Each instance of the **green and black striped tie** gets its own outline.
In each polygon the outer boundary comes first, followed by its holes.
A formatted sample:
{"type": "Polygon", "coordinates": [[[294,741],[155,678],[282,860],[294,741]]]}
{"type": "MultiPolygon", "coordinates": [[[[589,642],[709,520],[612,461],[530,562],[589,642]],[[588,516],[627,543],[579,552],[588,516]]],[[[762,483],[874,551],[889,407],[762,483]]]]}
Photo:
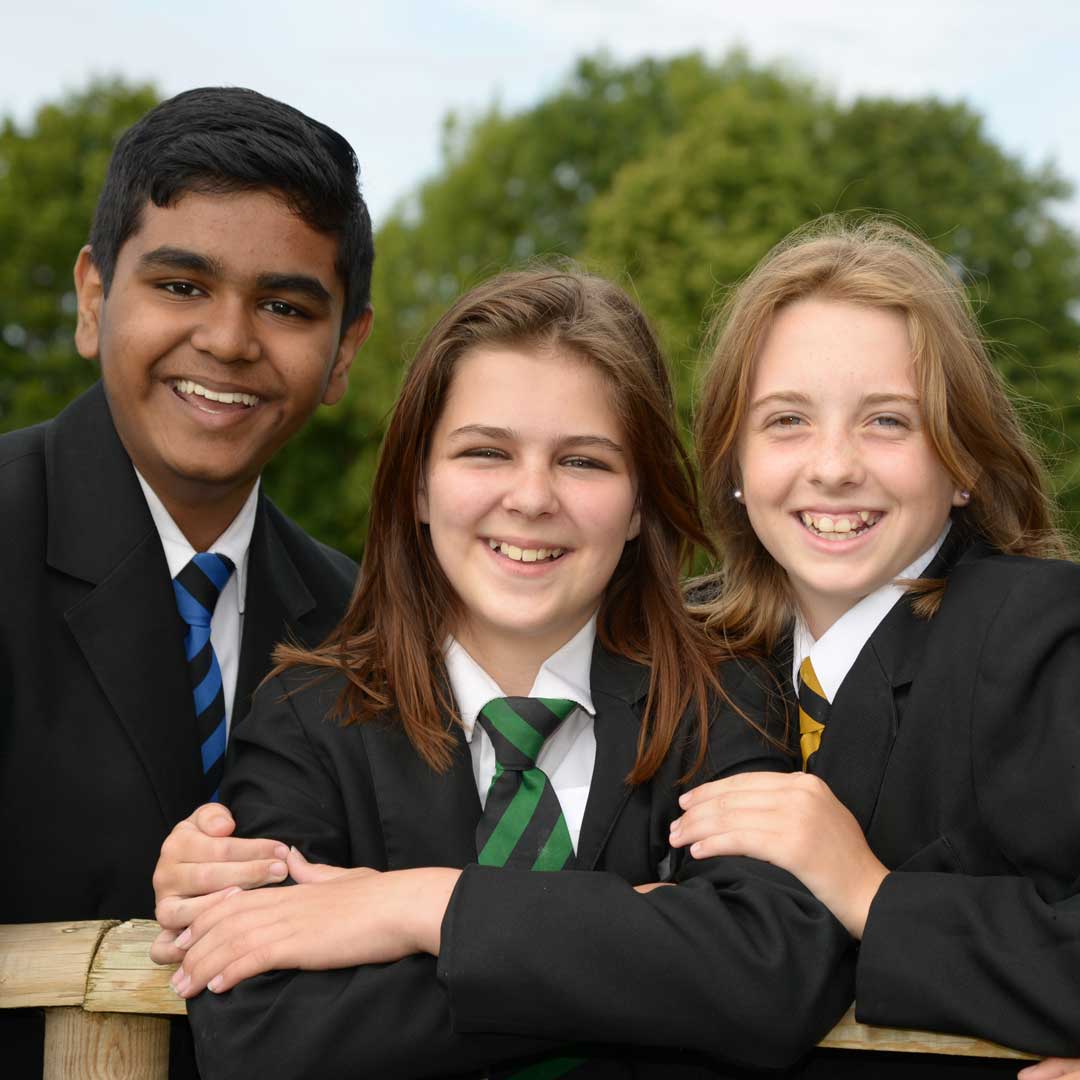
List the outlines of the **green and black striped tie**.
{"type": "MultiPolygon", "coordinates": [[[[557,795],[547,775],[535,763],[544,743],[578,705],[573,700],[545,698],[509,697],[490,700],[480,711],[477,720],[492,740],[496,758],[496,767],[476,836],[478,862],[482,865],[519,869],[556,871],[573,867],[574,849],[557,795]]],[[[536,1061],[523,1067],[493,1068],[488,1075],[493,1080],[552,1080],[574,1072],[575,1078],[589,1075],[592,1063],[583,1058],[567,1056],[536,1061]]]]}
{"type": "Polygon", "coordinates": [[[479,712],[478,721],[491,738],[496,756],[496,767],[476,837],[479,864],[483,865],[535,870],[560,870],[572,867],[575,853],[556,792],[546,774],[535,765],[542,746],[577,705],[573,700],[545,698],[510,697],[490,700],[479,712]]]}

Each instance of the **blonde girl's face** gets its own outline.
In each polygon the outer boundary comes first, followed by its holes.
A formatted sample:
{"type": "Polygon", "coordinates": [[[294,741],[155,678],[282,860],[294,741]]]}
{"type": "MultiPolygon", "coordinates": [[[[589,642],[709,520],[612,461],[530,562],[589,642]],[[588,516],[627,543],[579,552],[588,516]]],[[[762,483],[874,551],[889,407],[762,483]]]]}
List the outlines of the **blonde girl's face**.
{"type": "Polygon", "coordinates": [[[751,386],[750,405],[737,442],[740,485],[750,524],[766,549],[785,570],[810,631],[817,637],[859,600],[895,578],[933,544],[946,524],[951,507],[966,503],[937,456],[925,431],[906,320],[900,311],[810,297],[783,308],[775,318],[759,356],[751,386]]]}
{"type": "Polygon", "coordinates": [[[632,460],[607,382],[595,367],[567,354],[489,347],[468,352],[457,362],[444,408],[432,435],[419,506],[421,520],[428,524],[436,558],[460,600],[464,618],[453,634],[480,661],[514,643],[542,659],[566,643],[596,611],[627,541],[637,535],[639,522],[632,460]]]}

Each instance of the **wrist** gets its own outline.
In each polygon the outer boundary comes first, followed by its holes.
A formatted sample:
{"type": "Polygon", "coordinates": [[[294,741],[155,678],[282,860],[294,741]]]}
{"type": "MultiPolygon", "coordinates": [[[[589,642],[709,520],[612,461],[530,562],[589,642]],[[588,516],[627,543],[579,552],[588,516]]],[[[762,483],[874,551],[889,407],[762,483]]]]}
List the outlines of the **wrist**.
{"type": "Polygon", "coordinates": [[[440,867],[430,867],[402,872],[412,875],[409,902],[406,906],[406,929],[413,952],[439,956],[441,941],[441,927],[451,896],[460,876],[460,870],[440,867]]]}
{"type": "Polygon", "coordinates": [[[875,859],[874,865],[867,868],[856,891],[851,909],[841,920],[852,937],[861,941],[864,934],[871,906],[888,872],[887,868],[875,859]]]}

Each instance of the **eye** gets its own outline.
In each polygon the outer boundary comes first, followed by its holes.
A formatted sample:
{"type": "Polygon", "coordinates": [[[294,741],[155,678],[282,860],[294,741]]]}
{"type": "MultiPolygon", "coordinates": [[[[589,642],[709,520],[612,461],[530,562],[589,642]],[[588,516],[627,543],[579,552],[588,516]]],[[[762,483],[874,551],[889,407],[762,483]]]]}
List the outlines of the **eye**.
{"type": "Polygon", "coordinates": [[[204,290],[190,282],[186,281],[170,281],[160,283],[155,287],[172,296],[180,298],[189,298],[206,295],[204,290]]]}
{"type": "Polygon", "coordinates": [[[802,417],[792,414],[784,414],[773,419],[770,423],[773,426],[783,429],[793,428],[804,425],[805,421],[802,417]]]}
{"type": "Polygon", "coordinates": [[[473,458],[483,460],[502,460],[506,459],[508,455],[503,451],[497,448],[484,446],[463,450],[460,455],[462,457],[473,458]]]}
{"type": "Polygon", "coordinates": [[[288,318],[297,318],[306,319],[310,317],[307,312],[285,301],[278,299],[274,299],[265,302],[263,306],[268,311],[277,316],[288,318]]]}
{"type": "Polygon", "coordinates": [[[885,430],[899,430],[907,427],[908,425],[905,419],[899,416],[886,414],[872,418],[871,423],[872,425],[885,430]]]}
{"type": "Polygon", "coordinates": [[[610,471],[610,466],[606,463],[600,460],[580,455],[574,455],[569,457],[562,459],[561,464],[568,467],[576,469],[596,469],[610,471]]]}

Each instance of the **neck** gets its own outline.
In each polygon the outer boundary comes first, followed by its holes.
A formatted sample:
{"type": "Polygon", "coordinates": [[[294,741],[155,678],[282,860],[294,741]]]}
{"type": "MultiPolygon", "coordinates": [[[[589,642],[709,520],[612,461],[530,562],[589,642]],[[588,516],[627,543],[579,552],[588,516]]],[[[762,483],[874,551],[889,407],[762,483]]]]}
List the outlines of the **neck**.
{"type": "Polygon", "coordinates": [[[249,481],[231,490],[208,492],[205,487],[198,491],[189,491],[164,490],[147,477],[149,483],[184,536],[197,552],[205,551],[222,535],[239,513],[253,488],[255,480],[249,481]]]}
{"type": "Polygon", "coordinates": [[[484,634],[465,628],[454,636],[472,657],[491,677],[508,696],[528,696],[544,662],[570,640],[582,627],[577,627],[571,633],[560,635],[557,640],[549,638],[515,638],[499,633],[484,634]]]}

